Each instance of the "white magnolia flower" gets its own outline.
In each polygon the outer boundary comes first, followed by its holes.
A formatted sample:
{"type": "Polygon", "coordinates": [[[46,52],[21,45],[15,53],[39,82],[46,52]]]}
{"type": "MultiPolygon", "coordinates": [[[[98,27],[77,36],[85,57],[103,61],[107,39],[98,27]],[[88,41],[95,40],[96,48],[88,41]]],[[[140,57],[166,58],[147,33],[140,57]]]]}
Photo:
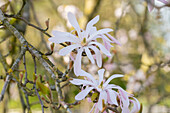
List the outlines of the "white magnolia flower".
{"type": "Polygon", "coordinates": [[[137,113],[140,109],[140,104],[138,100],[134,97],[133,96],[133,95],[128,94],[126,91],[121,88],[119,88],[119,92],[118,97],[120,101],[120,103],[119,103],[122,110],[122,113],[137,113]],[[132,110],[129,109],[130,103],[133,103],[133,107],[132,110]]]}
{"type": "Polygon", "coordinates": [[[52,30],[53,37],[49,38],[49,41],[56,43],[72,42],[71,43],[71,45],[69,45],[66,47],[62,48],[59,52],[60,55],[64,56],[70,53],[75,49],[77,49],[77,54],[74,63],[74,73],[78,76],[80,75],[81,65],[81,61],[82,53],[85,52],[87,56],[90,60],[93,65],[95,62],[92,52],[92,50],[95,55],[95,57],[98,67],[101,67],[102,65],[102,57],[100,51],[104,53],[105,55],[110,56],[111,56],[110,50],[111,49],[109,48],[113,46],[109,43],[115,43],[120,44],[115,38],[108,34],[108,32],[114,31],[112,29],[108,28],[103,29],[99,30],[96,30],[96,27],[94,27],[94,23],[95,25],[99,20],[99,16],[97,16],[90,21],[86,26],[86,30],[84,30],[80,29],[80,27],[75,17],[72,13],[69,12],[68,15],[68,19],[70,23],[75,29],[76,35],[67,32],[53,31],[52,30]],[[103,40],[103,41],[105,45],[106,46],[104,46],[95,39],[100,38],[103,40]]]}
{"type": "MultiPolygon", "coordinates": [[[[113,88],[116,89],[120,89],[120,87],[113,84],[109,84],[110,81],[115,78],[122,77],[123,77],[123,75],[117,74],[112,75],[110,78],[109,77],[105,83],[103,79],[104,71],[105,71],[104,69],[100,69],[98,72],[99,78],[99,80],[95,80],[93,76],[86,72],[82,70],[81,75],[82,76],[84,76],[88,78],[87,80],[78,79],[74,79],[70,81],[73,84],[78,85],[82,85],[87,87],[84,89],[79,93],[75,96],[76,101],[77,100],[81,100],[85,98],[88,94],[88,93],[94,89],[98,91],[99,93],[99,97],[98,102],[93,106],[96,106],[95,109],[95,113],[99,112],[97,111],[102,111],[103,107],[102,101],[104,100],[105,105],[106,104],[110,103],[109,104],[118,106],[117,98],[118,94],[116,91],[112,90],[113,88]]],[[[91,108],[93,109],[95,107],[91,108]]]]}

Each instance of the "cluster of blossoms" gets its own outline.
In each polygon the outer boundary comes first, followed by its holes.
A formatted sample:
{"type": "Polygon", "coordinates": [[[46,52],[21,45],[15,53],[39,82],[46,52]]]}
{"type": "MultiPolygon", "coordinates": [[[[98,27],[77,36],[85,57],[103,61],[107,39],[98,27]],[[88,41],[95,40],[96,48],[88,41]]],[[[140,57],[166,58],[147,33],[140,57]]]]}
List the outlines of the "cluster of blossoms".
{"type": "MultiPolygon", "coordinates": [[[[99,20],[99,16],[97,16],[90,21],[86,26],[86,30],[82,30],[79,25],[77,21],[75,16],[71,13],[69,11],[68,15],[68,19],[70,23],[74,28],[76,30],[74,30],[70,33],[66,32],[54,31],[52,32],[53,36],[48,40],[57,44],[61,43],[65,43],[64,42],[68,45],[59,51],[59,54],[63,56],[69,54],[70,52],[70,56],[74,63],[74,72],[76,76],[82,76],[86,79],[74,79],[70,80],[71,83],[77,85],[82,85],[86,88],[81,90],[81,92],[77,94],[75,98],[77,100],[81,100],[86,98],[88,94],[96,95],[95,102],[94,106],[91,111],[91,113],[93,109],[95,106],[95,113],[97,113],[103,109],[103,105],[107,106],[112,105],[116,106],[116,107],[120,106],[122,110],[122,113],[135,113],[139,111],[140,109],[140,104],[137,99],[132,96],[134,95],[129,94],[123,89],[119,86],[113,84],[109,84],[110,81],[115,78],[119,77],[123,77],[123,75],[117,74],[113,75],[105,81],[104,78],[104,69],[100,69],[98,72],[99,78],[99,80],[95,80],[93,76],[86,72],[81,69],[81,63],[82,55],[84,54],[88,57],[92,64],[96,63],[98,67],[102,67],[102,57],[101,52],[108,56],[108,57],[111,56],[110,49],[112,47],[111,43],[115,43],[119,45],[121,44],[113,37],[109,34],[108,33],[114,30],[107,28],[99,30],[94,26],[99,20]],[[133,107],[131,110],[129,109],[130,103],[133,103],[133,107]],[[100,38],[103,42],[103,44],[102,44],[96,39],[100,38]]],[[[92,98],[91,101],[95,101],[92,98]]]]}
{"type": "MultiPolygon", "coordinates": [[[[154,9],[155,4],[155,0],[148,0],[148,8],[150,12],[154,9]]],[[[166,5],[170,4],[170,0],[157,0],[159,1],[166,5]]]]}

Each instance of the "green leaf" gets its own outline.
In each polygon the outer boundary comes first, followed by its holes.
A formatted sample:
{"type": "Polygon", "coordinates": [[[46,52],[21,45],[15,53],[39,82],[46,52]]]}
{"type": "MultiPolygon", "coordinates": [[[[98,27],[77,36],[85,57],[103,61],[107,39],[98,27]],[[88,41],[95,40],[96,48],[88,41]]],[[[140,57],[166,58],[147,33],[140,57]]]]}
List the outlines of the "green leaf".
{"type": "Polygon", "coordinates": [[[43,84],[39,82],[37,82],[38,87],[42,93],[43,94],[50,94],[50,89],[46,86],[43,84]]]}

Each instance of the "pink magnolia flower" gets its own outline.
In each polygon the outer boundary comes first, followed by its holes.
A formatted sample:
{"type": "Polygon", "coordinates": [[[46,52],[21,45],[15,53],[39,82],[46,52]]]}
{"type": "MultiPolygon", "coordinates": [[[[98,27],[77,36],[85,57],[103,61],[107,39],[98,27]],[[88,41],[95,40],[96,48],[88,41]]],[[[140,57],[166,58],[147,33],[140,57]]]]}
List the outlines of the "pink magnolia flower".
{"type": "Polygon", "coordinates": [[[120,44],[115,38],[108,34],[108,32],[114,31],[112,29],[108,28],[103,29],[99,30],[96,30],[96,27],[94,27],[94,23],[95,25],[99,20],[99,16],[97,16],[90,21],[86,26],[86,30],[84,30],[80,29],[80,27],[77,21],[75,16],[71,13],[69,11],[68,15],[68,19],[70,23],[75,29],[75,31],[77,34],[75,35],[71,33],[65,32],[56,31],[52,31],[53,37],[49,38],[49,41],[56,43],[72,42],[71,43],[71,45],[69,45],[66,47],[62,48],[59,52],[59,54],[63,56],[67,54],[72,52],[75,49],[77,49],[77,54],[74,63],[74,73],[78,76],[80,75],[81,65],[81,63],[82,53],[85,52],[87,56],[90,60],[93,65],[95,62],[92,52],[93,51],[96,57],[95,57],[98,67],[101,67],[102,65],[102,57],[100,52],[102,51],[105,55],[110,56],[111,56],[110,49],[110,47],[112,47],[110,43],[115,43],[120,44]],[[101,38],[105,44],[105,46],[104,46],[95,39],[100,38],[101,38]]]}
{"type": "Polygon", "coordinates": [[[88,94],[88,93],[94,89],[98,91],[99,93],[99,98],[97,103],[95,103],[91,111],[92,111],[95,106],[95,113],[98,113],[98,111],[102,111],[103,107],[103,99],[105,104],[109,104],[118,106],[117,98],[118,94],[116,91],[112,90],[112,88],[116,89],[120,89],[118,88],[120,87],[113,84],[109,84],[110,81],[115,78],[122,77],[123,77],[123,75],[117,74],[112,75],[111,77],[107,79],[108,80],[104,82],[103,77],[105,69],[104,71],[104,69],[100,69],[98,72],[99,78],[99,80],[95,80],[93,76],[86,72],[82,70],[81,75],[82,76],[84,76],[88,78],[87,80],[77,79],[70,80],[71,83],[77,85],[82,85],[87,87],[84,89],[79,93],[75,96],[76,101],[77,100],[81,100],[85,98],[88,94]]]}

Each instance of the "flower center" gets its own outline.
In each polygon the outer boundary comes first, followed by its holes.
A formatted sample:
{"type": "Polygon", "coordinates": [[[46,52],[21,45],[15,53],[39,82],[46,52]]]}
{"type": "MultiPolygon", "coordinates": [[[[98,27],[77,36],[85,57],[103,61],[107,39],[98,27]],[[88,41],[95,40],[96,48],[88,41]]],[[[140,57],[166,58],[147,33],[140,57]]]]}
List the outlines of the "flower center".
{"type": "Polygon", "coordinates": [[[99,88],[103,90],[104,89],[103,84],[103,80],[99,86],[98,84],[98,88],[99,88]]]}
{"type": "Polygon", "coordinates": [[[81,43],[82,46],[86,46],[87,44],[86,38],[83,38],[83,41],[81,43]]]}

